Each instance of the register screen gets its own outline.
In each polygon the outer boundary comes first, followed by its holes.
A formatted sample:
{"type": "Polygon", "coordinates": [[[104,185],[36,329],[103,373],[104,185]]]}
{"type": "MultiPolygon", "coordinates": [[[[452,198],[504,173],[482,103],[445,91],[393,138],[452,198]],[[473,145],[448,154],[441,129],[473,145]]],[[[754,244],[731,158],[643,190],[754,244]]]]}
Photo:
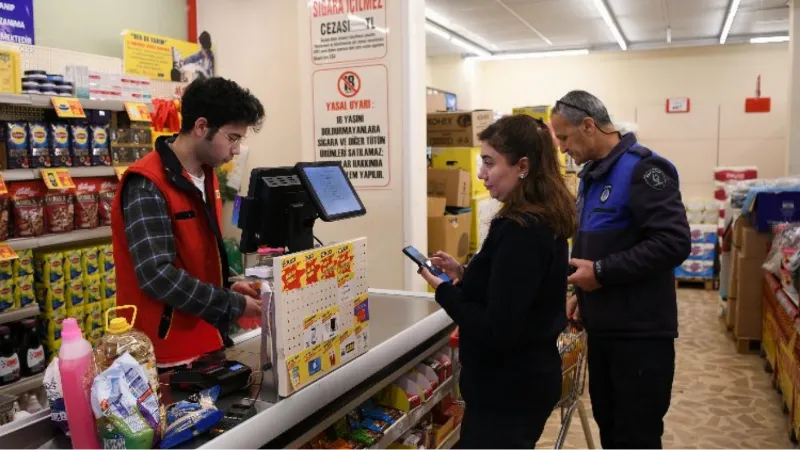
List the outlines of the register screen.
{"type": "Polygon", "coordinates": [[[342,214],[360,211],[362,207],[357,199],[356,194],[350,186],[342,169],[337,166],[320,166],[316,167],[310,166],[302,168],[311,187],[316,193],[320,201],[320,205],[328,216],[336,216],[342,214]]]}

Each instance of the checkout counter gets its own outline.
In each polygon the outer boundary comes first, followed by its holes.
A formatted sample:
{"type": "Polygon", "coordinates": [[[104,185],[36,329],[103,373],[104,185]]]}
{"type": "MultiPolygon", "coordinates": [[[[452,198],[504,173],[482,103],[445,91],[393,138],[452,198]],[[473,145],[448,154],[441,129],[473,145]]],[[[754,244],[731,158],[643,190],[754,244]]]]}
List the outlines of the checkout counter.
{"type": "MultiPolygon", "coordinates": [[[[220,398],[215,405],[223,412],[234,403],[251,403],[255,408],[255,415],[217,437],[202,435],[184,444],[182,448],[298,448],[430,356],[449,344],[455,324],[434,301],[432,294],[369,289],[369,350],[287,396],[280,396],[274,352],[270,364],[262,365],[262,335],[268,328],[273,330],[270,340],[275,338],[274,316],[269,326],[233,337],[235,345],[227,349],[226,357],[256,369],[262,366],[261,383],[220,398]]],[[[241,248],[246,258],[261,247],[286,248],[290,254],[313,248],[313,224],[318,217],[325,221],[338,220],[366,213],[340,166],[325,163],[301,164],[293,168],[255,169],[252,173],[247,197],[241,199],[234,215],[243,231],[241,248]],[[265,217],[281,217],[285,220],[258,220],[265,217]]],[[[0,448],[71,448],[71,441],[51,423],[47,409],[29,417],[0,427],[0,448]]],[[[188,394],[172,391],[167,380],[162,380],[162,400],[166,404],[183,399],[188,394]]],[[[394,430],[398,436],[403,430],[394,430]]]]}

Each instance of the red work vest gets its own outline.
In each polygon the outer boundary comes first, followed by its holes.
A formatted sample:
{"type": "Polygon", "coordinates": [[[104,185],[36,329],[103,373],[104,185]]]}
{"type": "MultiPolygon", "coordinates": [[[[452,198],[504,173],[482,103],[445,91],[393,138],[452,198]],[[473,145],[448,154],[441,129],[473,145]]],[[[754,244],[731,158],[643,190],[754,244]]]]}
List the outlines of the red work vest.
{"type": "Polygon", "coordinates": [[[165,199],[172,219],[172,229],[176,251],[175,266],[203,282],[223,287],[223,270],[227,273],[228,265],[220,232],[222,205],[218,181],[213,169],[204,166],[206,190],[209,199],[208,207],[163,137],[156,144],[156,150],[129,167],[120,183],[112,208],[112,239],[116,266],[118,305],[136,305],[138,313],[134,326],[146,334],[153,343],[158,364],[166,364],[188,360],[223,348],[223,341],[219,331],[200,317],[188,314],[150,297],[141,290],[136,275],[125,232],[125,225],[121,199],[126,178],[130,173],[144,176],[153,182],[165,199]]]}

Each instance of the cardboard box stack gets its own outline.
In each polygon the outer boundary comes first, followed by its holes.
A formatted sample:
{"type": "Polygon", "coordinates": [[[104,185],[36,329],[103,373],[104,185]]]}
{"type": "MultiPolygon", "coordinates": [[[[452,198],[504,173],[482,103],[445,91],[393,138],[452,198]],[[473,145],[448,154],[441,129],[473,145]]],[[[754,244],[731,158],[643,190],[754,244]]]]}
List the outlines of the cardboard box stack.
{"type": "Polygon", "coordinates": [[[428,144],[431,148],[431,168],[428,183],[428,196],[447,197],[446,206],[451,215],[442,215],[442,210],[438,205],[433,207],[429,201],[429,251],[444,250],[461,260],[461,244],[459,243],[459,256],[448,251],[441,246],[448,245],[455,250],[455,242],[442,239],[445,234],[454,235],[456,228],[456,219],[450,216],[455,215],[459,217],[457,223],[466,219],[468,224],[466,248],[466,252],[463,256],[464,262],[479,250],[483,241],[488,233],[489,224],[500,208],[500,203],[490,197],[483,183],[478,177],[482,162],[480,144],[477,135],[492,123],[494,119],[493,111],[482,111],[428,114],[428,144]],[[459,186],[460,191],[458,195],[452,193],[453,186],[459,186]],[[447,195],[444,191],[448,189],[451,194],[447,195]]]}
{"type": "MultiPolygon", "coordinates": [[[[746,218],[739,218],[734,225],[732,257],[732,267],[729,287],[727,321],[728,328],[734,330],[734,336],[738,339],[760,340],[762,336],[762,303],[763,273],[761,267],[764,261],[771,243],[770,233],[761,233],[754,229],[746,218]]],[[[748,351],[748,346],[739,346],[740,353],[748,351]]]]}

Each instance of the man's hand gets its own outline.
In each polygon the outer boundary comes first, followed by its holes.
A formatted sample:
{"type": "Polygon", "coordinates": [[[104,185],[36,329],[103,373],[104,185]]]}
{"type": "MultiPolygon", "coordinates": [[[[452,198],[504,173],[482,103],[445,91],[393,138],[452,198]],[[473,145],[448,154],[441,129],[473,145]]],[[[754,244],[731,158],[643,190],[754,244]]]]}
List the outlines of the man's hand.
{"type": "Polygon", "coordinates": [[[233,284],[231,288],[233,291],[241,294],[247,296],[258,298],[260,297],[260,295],[258,283],[252,282],[244,282],[240,281],[233,284]]]}
{"type": "Polygon", "coordinates": [[[261,317],[262,303],[260,299],[256,298],[246,295],[245,298],[246,302],[245,309],[243,313],[242,317],[261,317]]]}
{"type": "Polygon", "coordinates": [[[454,284],[463,278],[464,268],[455,258],[448,254],[437,250],[430,259],[431,263],[443,271],[452,279],[454,284]]]}
{"type": "Polygon", "coordinates": [[[594,269],[594,265],[592,261],[580,259],[571,259],[568,265],[575,267],[576,271],[568,277],[568,283],[572,284],[579,288],[585,292],[590,292],[600,288],[601,286],[596,279],[594,269]]]}
{"type": "Polygon", "coordinates": [[[576,322],[580,320],[579,309],[576,295],[573,295],[567,298],[566,307],[566,311],[567,319],[572,321],[576,321],[576,322]]]}

